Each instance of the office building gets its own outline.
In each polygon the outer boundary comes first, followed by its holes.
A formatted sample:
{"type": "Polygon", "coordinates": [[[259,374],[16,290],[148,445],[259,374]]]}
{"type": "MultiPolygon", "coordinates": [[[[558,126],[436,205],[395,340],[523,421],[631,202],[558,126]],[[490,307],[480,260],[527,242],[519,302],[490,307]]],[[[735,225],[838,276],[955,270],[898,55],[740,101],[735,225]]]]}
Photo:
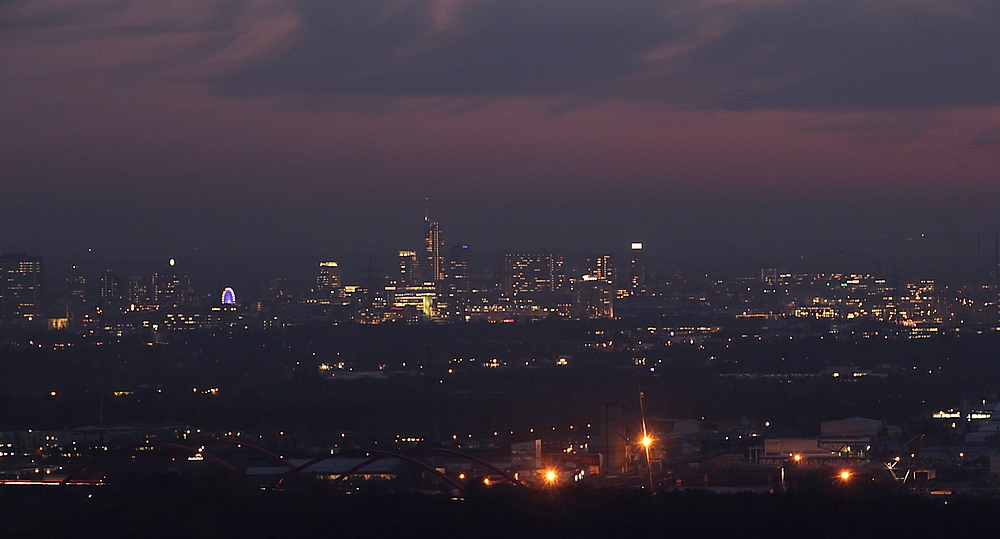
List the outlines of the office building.
{"type": "Polygon", "coordinates": [[[141,277],[133,275],[129,277],[126,282],[125,293],[125,299],[127,303],[127,309],[131,311],[140,310],[144,307],[148,299],[147,293],[147,289],[141,277]]]}
{"type": "Polygon", "coordinates": [[[455,245],[449,250],[448,273],[449,292],[452,294],[459,294],[470,293],[472,289],[471,282],[471,276],[469,258],[469,249],[468,245],[455,245]]]}
{"type": "Polygon", "coordinates": [[[185,275],[179,276],[172,271],[168,271],[162,273],[157,272],[152,275],[150,283],[151,301],[162,308],[183,305],[193,302],[195,296],[190,277],[185,275]]]}
{"type": "Polygon", "coordinates": [[[631,250],[630,275],[630,280],[629,285],[631,294],[635,294],[645,292],[645,267],[642,253],[644,245],[640,242],[632,242],[630,246],[631,250]]]}
{"type": "Polygon", "coordinates": [[[120,277],[108,270],[101,278],[100,297],[102,306],[106,308],[119,306],[125,295],[121,287],[120,277]]]}
{"type": "Polygon", "coordinates": [[[610,284],[614,284],[614,270],[610,255],[602,255],[588,259],[588,273],[582,276],[582,280],[588,282],[597,282],[610,284]]]}
{"type": "Polygon", "coordinates": [[[5,254],[0,256],[0,311],[0,319],[5,323],[20,323],[41,321],[43,316],[43,257],[27,256],[23,254],[5,254]]]}
{"type": "Polygon", "coordinates": [[[432,320],[438,316],[438,295],[434,286],[422,285],[402,286],[398,287],[390,285],[385,288],[389,303],[391,303],[393,310],[402,310],[404,319],[409,323],[432,320]]]}
{"type": "Polygon", "coordinates": [[[561,291],[565,275],[562,268],[562,256],[547,254],[506,254],[505,259],[505,277],[503,291],[505,295],[511,297],[526,293],[540,293],[561,291]]]}
{"type": "Polygon", "coordinates": [[[429,220],[429,216],[425,215],[425,258],[426,264],[424,274],[424,281],[432,281],[436,283],[442,283],[445,277],[445,264],[443,254],[444,242],[440,226],[438,222],[429,220]]]}
{"type": "Polygon", "coordinates": [[[80,320],[85,316],[88,310],[87,285],[87,279],[80,271],[79,267],[74,264],[71,268],[71,276],[66,279],[67,291],[67,302],[66,311],[70,319],[75,321],[80,320]]]}
{"type": "Polygon", "coordinates": [[[335,261],[325,261],[319,263],[319,271],[316,280],[316,290],[321,293],[334,294],[338,291],[341,285],[341,280],[339,264],[335,261]]]}
{"type": "Polygon", "coordinates": [[[420,274],[418,266],[418,258],[415,251],[402,250],[398,252],[399,262],[399,276],[397,281],[400,286],[417,285],[421,284],[420,274]]]}

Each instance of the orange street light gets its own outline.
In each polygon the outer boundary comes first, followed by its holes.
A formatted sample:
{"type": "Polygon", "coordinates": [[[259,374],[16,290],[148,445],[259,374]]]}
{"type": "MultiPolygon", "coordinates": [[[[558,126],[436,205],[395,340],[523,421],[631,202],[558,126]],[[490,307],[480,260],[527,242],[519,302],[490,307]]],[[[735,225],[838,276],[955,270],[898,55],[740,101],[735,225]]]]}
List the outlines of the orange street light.
{"type": "Polygon", "coordinates": [[[840,472],[839,477],[842,481],[848,481],[851,477],[852,473],[848,470],[844,470],[840,472]]]}

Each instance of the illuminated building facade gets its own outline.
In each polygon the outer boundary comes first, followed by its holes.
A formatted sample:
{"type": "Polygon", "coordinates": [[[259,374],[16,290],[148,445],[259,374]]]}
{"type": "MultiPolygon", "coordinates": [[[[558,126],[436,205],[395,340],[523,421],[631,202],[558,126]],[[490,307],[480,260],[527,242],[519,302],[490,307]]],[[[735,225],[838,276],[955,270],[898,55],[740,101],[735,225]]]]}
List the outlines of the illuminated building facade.
{"type": "Polygon", "coordinates": [[[438,222],[429,220],[429,217],[425,215],[425,257],[426,265],[424,279],[426,281],[432,281],[436,283],[443,283],[445,276],[445,264],[443,254],[444,243],[441,228],[438,222]]]}
{"type": "Polygon", "coordinates": [[[147,297],[147,289],[141,277],[133,275],[129,277],[126,282],[125,295],[129,310],[139,310],[146,303],[147,297]]]}
{"type": "Polygon", "coordinates": [[[470,266],[468,258],[468,245],[456,245],[451,248],[449,252],[449,269],[448,274],[449,292],[461,294],[470,293],[472,289],[470,266]]]}
{"type": "Polygon", "coordinates": [[[125,296],[122,289],[120,278],[109,270],[101,277],[100,292],[101,303],[104,308],[118,307],[125,296]]]}
{"type": "Polygon", "coordinates": [[[505,277],[503,291],[506,296],[513,297],[519,294],[553,292],[560,290],[564,275],[562,271],[562,256],[547,254],[506,254],[505,259],[505,277]]]}
{"type": "Polygon", "coordinates": [[[87,279],[80,271],[79,267],[75,264],[71,267],[72,275],[66,279],[68,296],[68,313],[72,319],[80,319],[87,310],[87,279]]]}
{"type": "Polygon", "coordinates": [[[472,275],[470,270],[469,253],[469,245],[454,245],[449,249],[447,277],[445,281],[447,285],[440,291],[437,309],[439,318],[455,321],[461,320],[466,316],[465,312],[471,301],[472,287],[472,275]]]}
{"type": "Polygon", "coordinates": [[[399,262],[399,273],[398,284],[403,286],[420,284],[418,265],[418,259],[415,251],[402,250],[398,252],[399,262]]]}
{"type": "Polygon", "coordinates": [[[178,276],[170,272],[164,273],[157,272],[152,275],[151,282],[152,301],[161,307],[182,305],[191,303],[194,298],[194,291],[189,276],[178,276]]]}
{"type": "Polygon", "coordinates": [[[630,246],[631,251],[630,274],[630,280],[629,285],[631,294],[641,293],[645,291],[645,267],[642,254],[643,246],[642,242],[632,242],[630,246]]]}
{"type": "Polygon", "coordinates": [[[318,292],[333,294],[338,291],[341,285],[341,280],[339,264],[335,261],[325,261],[319,263],[319,271],[316,280],[316,288],[318,292]]]}
{"type": "Polygon", "coordinates": [[[5,254],[0,256],[0,319],[5,323],[19,323],[41,321],[43,314],[43,257],[29,256],[22,254],[5,254]]]}
{"type": "Polygon", "coordinates": [[[616,294],[615,287],[605,281],[582,281],[574,284],[573,290],[574,306],[574,316],[596,319],[597,318],[610,319],[614,318],[614,301],[616,294]]]}
{"type": "Polygon", "coordinates": [[[614,270],[610,255],[601,255],[588,260],[588,273],[582,276],[583,281],[595,281],[610,284],[614,284],[614,270]]]}
{"type": "Polygon", "coordinates": [[[389,285],[385,290],[393,309],[403,311],[405,320],[410,323],[435,319],[437,315],[437,303],[438,295],[434,286],[411,286],[397,287],[389,285]]]}

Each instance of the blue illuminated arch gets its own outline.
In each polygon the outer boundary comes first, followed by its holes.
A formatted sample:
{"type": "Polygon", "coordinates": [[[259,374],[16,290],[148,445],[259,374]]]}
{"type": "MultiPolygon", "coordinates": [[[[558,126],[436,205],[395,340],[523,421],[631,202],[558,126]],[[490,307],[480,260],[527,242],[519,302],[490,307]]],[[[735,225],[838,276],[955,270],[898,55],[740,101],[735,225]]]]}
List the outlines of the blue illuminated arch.
{"type": "Polygon", "coordinates": [[[226,287],[222,293],[222,305],[236,305],[236,295],[234,291],[231,287],[226,287]]]}

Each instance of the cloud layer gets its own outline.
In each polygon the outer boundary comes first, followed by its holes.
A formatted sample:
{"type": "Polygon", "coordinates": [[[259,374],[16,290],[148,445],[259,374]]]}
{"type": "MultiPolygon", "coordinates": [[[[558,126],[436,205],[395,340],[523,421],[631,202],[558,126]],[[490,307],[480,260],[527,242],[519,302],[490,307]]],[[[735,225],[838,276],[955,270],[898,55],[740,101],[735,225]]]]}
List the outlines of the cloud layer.
{"type": "Polygon", "coordinates": [[[235,93],[299,91],[316,93],[427,96],[560,96],[584,99],[622,99],[650,101],[685,108],[822,108],[859,110],[994,105],[1000,96],[1000,8],[995,2],[860,0],[754,1],[551,0],[339,1],[297,0],[293,6],[303,21],[289,47],[277,56],[224,79],[225,87],[235,93]]]}
{"type": "Polygon", "coordinates": [[[789,226],[802,236],[796,245],[859,241],[873,228],[934,226],[927,212],[891,219],[873,209],[898,198],[940,204],[939,216],[977,204],[955,227],[991,229],[1000,145],[1000,7],[995,1],[794,0],[0,0],[0,175],[7,200],[0,200],[0,223],[12,244],[28,249],[63,233],[67,243],[90,241],[102,231],[73,225],[99,212],[103,229],[128,228],[127,242],[140,243],[150,229],[203,240],[204,230],[248,244],[284,241],[308,227],[308,244],[372,243],[401,233],[393,209],[431,195],[468,242],[517,243],[505,231],[552,244],[578,230],[593,230],[610,245],[639,231],[731,234],[755,245],[789,226]],[[503,228],[481,222],[480,215],[513,216],[517,223],[503,228]],[[306,208],[331,215],[305,217],[291,208],[306,208]],[[31,225],[35,215],[46,215],[48,230],[31,225]],[[819,214],[827,216],[807,227],[798,221],[819,214]],[[600,227],[587,220],[602,208],[600,227]],[[215,218],[205,207],[224,208],[215,218]]]}
{"type": "Polygon", "coordinates": [[[205,0],[129,0],[39,1],[9,0],[0,6],[0,26],[7,51],[30,48],[34,66],[17,63],[11,77],[97,70],[138,71],[209,76],[217,91],[237,95],[292,93],[332,95],[509,97],[514,96],[554,96],[584,100],[607,99],[643,100],[684,108],[820,108],[861,110],[992,105],[1000,98],[1000,9],[993,1],[803,0],[547,0],[205,0]]]}

